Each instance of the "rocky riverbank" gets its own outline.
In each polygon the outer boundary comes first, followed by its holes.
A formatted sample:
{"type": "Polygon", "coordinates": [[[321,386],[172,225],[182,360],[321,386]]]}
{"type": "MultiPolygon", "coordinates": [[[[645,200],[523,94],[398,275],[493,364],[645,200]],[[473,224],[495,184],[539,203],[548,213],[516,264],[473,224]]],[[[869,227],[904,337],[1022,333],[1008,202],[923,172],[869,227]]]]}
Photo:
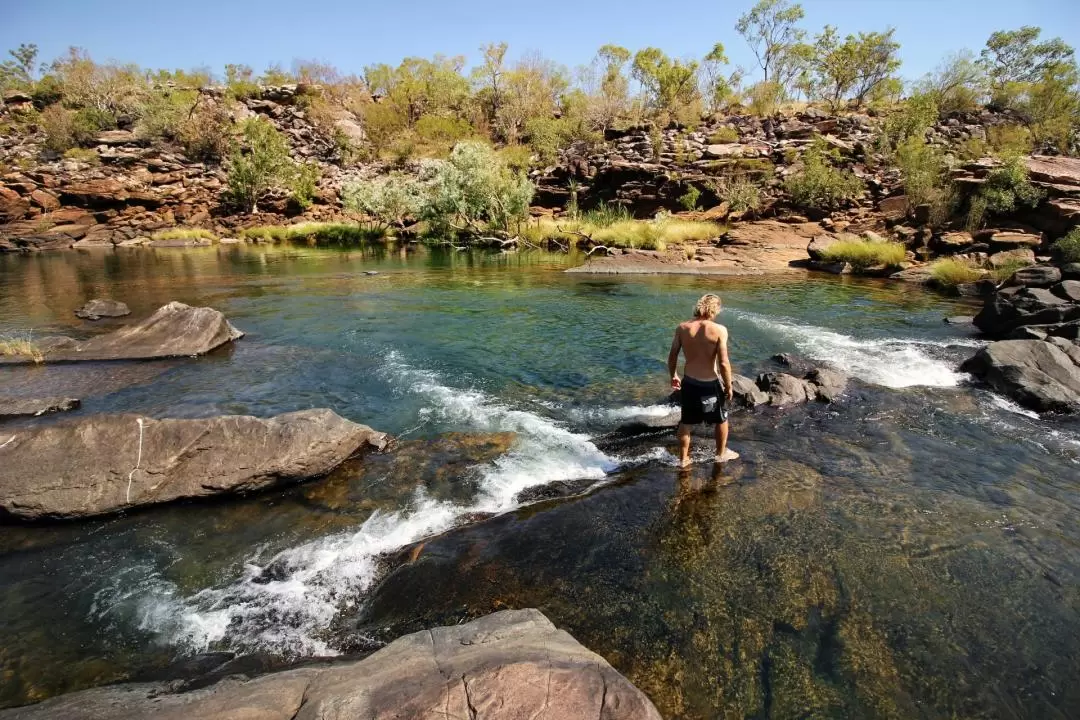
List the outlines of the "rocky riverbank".
{"type": "Polygon", "coordinates": [[[179,687],[166,683],[130,684],[88,690],[30,706],[0,712],[2,720],[86,720],[109,717],[163,720],[195,717],[205,720],[235,720],[241,717],[256,720],[313,720],[331,718],[368,718],[375,720],[430,717],[563,719],[597,717],[603,720],[659,720],[660,716],[646,696],[596,654],[588,650],[534,609],[499,612],[459,626],[436,628],[404,636],[363,660],[313,665],[257,677],[229,676],[207,686],[179,687]]]}

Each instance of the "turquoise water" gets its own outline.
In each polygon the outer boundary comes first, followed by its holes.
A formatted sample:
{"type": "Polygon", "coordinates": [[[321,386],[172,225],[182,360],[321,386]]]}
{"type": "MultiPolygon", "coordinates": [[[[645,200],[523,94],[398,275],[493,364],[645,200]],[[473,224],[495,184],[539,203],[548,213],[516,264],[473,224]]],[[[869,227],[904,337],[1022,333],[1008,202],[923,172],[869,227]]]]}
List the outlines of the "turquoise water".
{"type": "Polygon", "coordinates": [[[124,300],[140,318],[171,299],[218,308],[248,335],[233,347],[193,360],[0,369],[3,394],[71,394],[84,399],[80,414],[131,410],[161,417],[256,414],[323,406],[402,438],[395,449],[293,490],[223,503],[161,508],[103,521],[43,527],[0,526],[0,703],[15,704],[80,687],[135,677],[195,653],[219,649],[289,658],[367,651],[398,634],[511,606],[538,606],[644,688],[668,717],[919,716],[932,717],[1071,716],[1080,701],[1070,681],[1079,668],[1077,425],[1035,419],[971,386],[954,368],[979,342],[941,319],[971,308],[905,286],[828,278],[720,279],[565,275],[565,256],[242,248],[0,257],[0,330],[89,334],[109,327],[78,322],[71,311],[92,296],[124,300]],[[781,351],[832,362],[857,377],[848,398],[837,406],[743,415],[734,422],[733,443],[745,460],[715,479],[707,462],[684,474],[673,468],[666,434],[612,435],[626,422],[666,412],[664,360],[673,327],[706,290],[722,294],[736,370],[751,375],[781,351]]]}

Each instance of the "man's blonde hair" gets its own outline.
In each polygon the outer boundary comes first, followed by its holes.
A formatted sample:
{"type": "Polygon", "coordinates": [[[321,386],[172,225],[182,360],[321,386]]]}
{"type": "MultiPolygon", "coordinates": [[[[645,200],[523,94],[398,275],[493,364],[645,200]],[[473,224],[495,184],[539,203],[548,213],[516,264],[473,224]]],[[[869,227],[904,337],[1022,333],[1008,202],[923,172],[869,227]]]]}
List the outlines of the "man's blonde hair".
{"type": "Polygon", "coordinates": [[[694,313],[696,318],[711,318],[719,314],[721,307],[721,300],[719,296],[714,294],[706,294],[699,299],[695,306],[694,313]]]}

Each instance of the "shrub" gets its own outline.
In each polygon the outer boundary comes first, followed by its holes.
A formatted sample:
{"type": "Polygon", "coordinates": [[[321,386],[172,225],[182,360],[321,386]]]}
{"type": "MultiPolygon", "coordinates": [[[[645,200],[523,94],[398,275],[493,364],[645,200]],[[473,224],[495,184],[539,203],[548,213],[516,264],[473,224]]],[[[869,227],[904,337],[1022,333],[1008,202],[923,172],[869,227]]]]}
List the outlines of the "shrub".
{"type": "Polygon", "coordinates": [[[1029,261],[1021,259],[1014,259],[1005,262],[991,269],[991,274],[995,281],[999,283],[1003,282],[1011,278],[1015,273],[1018,270],[1031,265],[1029,261]]]}
{"type": "Polygon", "coordinates": [[[348,210],[365,215],[374,226],[383,228],[392,227],[403,227],[407,219],[419,216],[423,205],[422,188],[415,178],[402,175],[391,175],[347,184],[342,191],[343,203],[348,210]]]}
{"type": "Polygon", "coordinates": [[[548,117],[538,117],[527,120],[525,126],[525,136],[529,145],[537,155],[541,164],[548,165],[557,162],[559,153],[568,143],[567,131],[561,120],[548,117]]]}
{"type": "Polygon", "coordinates": [[[725,144],[738,142],[740,138],[738,131],[733,128],[726,126],[722,126],[709,137],[708,142],[711,144],[725,144]]]}
{"type": "Polygon", "coordinates": [[[1010,157],[1014,155],[1026,155],[1031,153],[1033,149],[1033,143],[1031,131],[1020,125],[1006,124],[993,126],[987,129],[987,141],[990,147],[998,154],[1010,157]]]}
{"type": "Polygon", "coordinates": [[[1011,156],[1001,165],[988,173],[985,183],[981,186],[979,194],[985,202],[986,211],[998,214],[1006,214],[1014,212],[1019,205],[1036,206],[1043,197],[1043,192],[1030,183],[1027,168],[1021,156],[1011,156]]]}
{"type": "Polygon", "coordinates": [[[525,173],[532,165],[532,152],[526,145],[509,145],[499,150],[498,153],[507,167],[516,172],[525,173]]]}
{"type": "Polygon", "coordinates": [[[231,140],[230,133],[232,123],[227,110],[223,107],[217,104],[202,107],[195,111],[179,127],[176,138],[183,148],[185,153],[190,159],[198,161],[217,161],[224,157],[228,151],[231,140]]]}
{"type": "Polygon", "coordinates": [[[1080,262],[1080,227],[1072,229],[1067,235],[1054,243],[1052,247],[1062,258],[1065,262],[1080,262]]]}
{"type": "Polygon", "coordinates": [[[936,122],[939,116],[939,110],[934,95],[930,93],[915,93],[905,101],[900,110],[890,115],[886,120],[884,127],[884,133],[887,140],[892,143],[898,145],[910,138],[916,138],[923,139],[927,130],[936,122]]]}
{"type": "Polygon", "coordinates": [[[749,90],[749,108],[751,113],[759,117],[772,116],[786,97],[784,88],[780,83],[769,81],[763,81],[752,86],[749,90]]]}
{"type": "Polygon", "coordinates": [[[170,91],[153,92],[142,109],[142,114],[136,127],[137,132],[141,137],[175,139],[180,133],[181,129],[199,101],[198,90],[182,90],[170,91]]]}
{"type": "Polygon", "coordinates": [[[862,182],[851,173],[834,168],[829,161],[837,155],[818,136],[802,157],[803,167],[801,171],[787,178],[785,182],[785,188],[796,205],[809,209],[824,210],[836,208],[844,202],[858,197],[864,190],[862,182]]]}
{"type": "Polygon", "coordinates": [[[96,150],[88,148],[70,148],[63,153],[64,158],[88,164],[93,166],[100,165],[100,158],[96,150]]]}
{"type": "Polygon", "coordinates": [[[685,194],[680,197],[678,201],[682,207],[688,211],[699,210],[698,202],[701,195],[701,191],[693,185],[690,185],[685,194]]]}
{"type": "Polygon", "coordinates": [[[291,170],[288,143],[269,121],[260,117],[247,119],[242,126],[243,143],[237,145],[231,156],[228,174],[228,194],[232,201],[245,210],[253,213],[257,211],[257,202],[262,193],[281,182],[291,170]]]}
{"type": "Polygon", "coordinates": [[[503,230],[509,230],[512,223],[522,221],[527,215],[534,188],[525,175],[509,168],[501,157],[488,145],[471,140],[457,144],[446,161],[427,161],[421,169],[421,181],[423,185],[421,215],[437,230],[445,230],[449,228],[479,230],[482,224],[489,224],[503,230]]]}
{"type": "Polygon", "coordinates": [[[931,278],[937,286],[944,289],[952,289],[961,284],[972,283],[982,278],[984,273],[970,263],[954,259],[942,259],[933,263],[930,267],[931,278]]]}
{"type": "Polygon", "coordinates": [[[44,145],[47,149],[57,152],[62,152],[77,146],[90,144],[101,130],[116,127],[115,118],[110,113],[90,108],[86,108],[75,111],[68,110],[59,105],[51,105],[40,113],[40,124],[45,137],[44,145]]]}
{"type": "Polygon", "coordinates": [[[727,202],[729,207],[729,211],[734,213],[745,212],[755,212],[762,206],[762,199],[758,186],[752,182],[740,178],[732,181],[723,188],[720,194],[722,201],[727,202]]]}
{"type": "Polygon", "coordinates": [[[291,198],[302,208],[306,209],[310,207],[318,187],[318,182],[321,176],[321,169],[317,163],[311,162],[304,162],[297,166],[290,182],[291,198]]]}
{"type": "Polygon", "coordinates": [[[821,254],[824,260],[831,262],[842,262],[847,263],[860,270],[878,266],[895,267],[906,260],[906,247],[900,243],[871,241],[855,238],[838,241],[824,249],[821,254]]]}

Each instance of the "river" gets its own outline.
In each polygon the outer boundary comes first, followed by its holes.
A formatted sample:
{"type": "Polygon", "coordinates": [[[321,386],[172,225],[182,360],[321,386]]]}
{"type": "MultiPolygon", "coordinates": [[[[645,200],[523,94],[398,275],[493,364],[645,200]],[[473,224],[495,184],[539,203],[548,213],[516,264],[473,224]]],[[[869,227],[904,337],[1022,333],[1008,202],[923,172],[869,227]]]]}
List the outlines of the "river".
{"type": "MultiPolygon", "coordinates": [[[[666,717],[1080,717],[1080,424],[1038,418],[969,383],[955,368],[980,344],[968,328],[941,322],[973,307],[901,284],[795,275],[758,278],[567,276],[567,257],[540,253],[495,254],[429,251],[238,247],[0,256],[0,331],[88,335],[117,325],[82,323],[71,312],[93,296],[124,300],[142,318],[170,299],[217,308],[248,335],[233,346],[198,359],[0,369],[0,394],[79,396],[82,414],[129,411],[164,417],[278,413],[319,406],[400,437],[394,451],[347,464],[323,480],[245,499],[162,507],[91,522],[0,528],[0,707],[112,681],[191,674],[200,653],[229,650],[261,669],[302,658],[367,652],[404,633],[512,607],[537,607],[643,688],[666,717]],[[706,290],[721,293],[736,371],[752,375],[779,351],[834,363],[856,379],[841,403],[734,416],[731,442],[744,459],[722,470],[705,461],[678,472],[667,433],[619,434],[619,426],[666,411],[664,361],[673,328],[706,290]]],[[[698,440],[695,458],[708,459],[707,444],[698,440]]]]}

